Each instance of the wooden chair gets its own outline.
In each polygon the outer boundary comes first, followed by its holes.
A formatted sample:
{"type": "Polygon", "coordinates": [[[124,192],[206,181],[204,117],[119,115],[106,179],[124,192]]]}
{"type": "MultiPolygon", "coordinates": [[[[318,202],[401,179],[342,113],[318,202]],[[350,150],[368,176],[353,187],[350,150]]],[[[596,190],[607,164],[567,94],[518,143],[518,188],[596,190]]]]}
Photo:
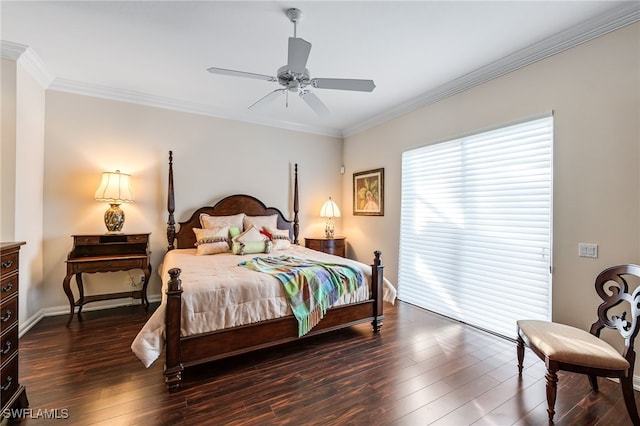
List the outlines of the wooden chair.
{"type": "Polygon", "coordinates": [[[640,300],[640,285],[630,294],[628,284],[624,277],[636,276],[640,278],[640,265],[622,265],[606,269],[597,276],[595,283],[596,292],[603,301],[597,309],[598,319],[593,323],[589,332],[566,325],[552,322],[532,320],[523,320],[517,321],[518,336],[517,341],[518,372],[522,375],[525,344],[546,364],[546,391],[549,422],[553,421],[558,379],[557,372],[561,370],[579,373],[588,375],[592,388],[598,390],[597,376],[604,377],[618,378],[621,385],[625,404],[630,418],[634,425],[639,426],[640,422],[634,397],[633,376],[635,359],[634,342],[639,330],[640,300]],[[621,353],[610,345],[599,338],[601,330],[605,327],[617,330],[624,339],[624,349],[621,353]],[[609,313],[611,309],[625,302],[625,304],[609,313]],[[611,285],[605,290],[606,283],[611,285]],[[623,312],[618,316],[613,314],[623,312]]]}

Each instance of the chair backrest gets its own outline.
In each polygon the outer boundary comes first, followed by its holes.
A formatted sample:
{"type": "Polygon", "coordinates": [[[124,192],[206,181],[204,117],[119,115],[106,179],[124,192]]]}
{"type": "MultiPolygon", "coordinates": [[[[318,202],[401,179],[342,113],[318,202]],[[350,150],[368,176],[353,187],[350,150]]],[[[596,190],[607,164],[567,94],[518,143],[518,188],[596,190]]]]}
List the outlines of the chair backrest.
{"type": "MultiPolygon", "coordinates": [[[[636,356],[634,348],[634,341],[640,330],[640,322],[638,318],[640,314],[640,286],[637,286],[630,294],[628,283],[624,276],[634,276],[640,279],[640,265],[629,264],[607,268],[598,275],[595,282],[595,290],[603,302],[598,307],[598,320],[592,324],[590,332],[599,337],[601,330],[605,327],[617,330],[624,339],[625,344],[623,355],[631,365],[630,371],[633,371],[636,356]],[[608,312],[624,302],[628,304],[628,310],[624,310],[620,316],[608,312]]],[[[615,311],[620,313],[620,308],[615,311]]]]}

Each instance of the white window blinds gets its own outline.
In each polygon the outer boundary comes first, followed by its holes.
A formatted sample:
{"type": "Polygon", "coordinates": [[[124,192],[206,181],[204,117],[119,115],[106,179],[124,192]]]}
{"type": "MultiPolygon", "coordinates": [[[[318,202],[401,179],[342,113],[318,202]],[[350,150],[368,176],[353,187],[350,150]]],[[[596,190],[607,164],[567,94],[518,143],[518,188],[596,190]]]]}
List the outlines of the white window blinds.
{"type": "Polygon", "coordinates": [[[402,160],[402,188],[399,275],[399,299],[495,333],[515,338],[517,319],[550,319],[550,286],[553,117],[545,117],[491,131],[404,152],[402,160]]]}

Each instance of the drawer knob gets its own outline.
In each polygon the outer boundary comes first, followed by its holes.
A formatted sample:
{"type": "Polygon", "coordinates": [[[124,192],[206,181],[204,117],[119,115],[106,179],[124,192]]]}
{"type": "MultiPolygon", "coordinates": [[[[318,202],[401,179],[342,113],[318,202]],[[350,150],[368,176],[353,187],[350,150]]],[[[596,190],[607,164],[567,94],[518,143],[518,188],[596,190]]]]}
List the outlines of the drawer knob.
{"type": "Polygon", "coordinates": [[[6,287],[2,287],[1,290],[2,292],[6,292],[10,291],[13,287],[13,283],[9,283],[6,287]]]}
{"type": "Polygon", "coordinates": [[[6,322],[11,318],[12,314],[11,310],[7,310],[6,313],[6,315],[0,318],[0,319],[2,322],[6,322]]]}
{"type": "Polygon", "coordinates": [[[5,349],[1,351],[2,355],[6,355],[11,349],[11,341],[7,341],[5,345],[5,349]]]}
{"type": "Polygon", "coordinates": [[[9,261],[2,262],[1,265],[2,268],[10,268],[13,264],[13,260],[7,260],[9,261]]]}
{"type": "Polygon", "coordinates": [[[13,379],[11,376],[7,376],[7,384],[1,387],[0,386],[0,390],[5,391],[7,391],[11,386],[13,379]]]}

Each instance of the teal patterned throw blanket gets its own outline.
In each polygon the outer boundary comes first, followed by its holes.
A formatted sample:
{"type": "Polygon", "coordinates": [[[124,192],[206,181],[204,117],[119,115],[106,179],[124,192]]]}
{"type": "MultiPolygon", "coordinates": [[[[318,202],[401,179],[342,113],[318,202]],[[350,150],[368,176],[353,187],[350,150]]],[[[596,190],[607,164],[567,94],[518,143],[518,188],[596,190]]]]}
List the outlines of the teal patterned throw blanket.
{"type": "Polygon", "coordinates": [[[344,294],[356,291],[363,283],[363,277],[360,271],[347,265],[321,262],[289,256],[280,256],[278,257],[258,257],[239,263],[239,266],[243,266],[256,271],[270,274],[274,276],[282,283],[290,305],[299,325],[298,335],[302,336],[309,332],[324,316],[326,310],[330,307],[344,294]]]}

